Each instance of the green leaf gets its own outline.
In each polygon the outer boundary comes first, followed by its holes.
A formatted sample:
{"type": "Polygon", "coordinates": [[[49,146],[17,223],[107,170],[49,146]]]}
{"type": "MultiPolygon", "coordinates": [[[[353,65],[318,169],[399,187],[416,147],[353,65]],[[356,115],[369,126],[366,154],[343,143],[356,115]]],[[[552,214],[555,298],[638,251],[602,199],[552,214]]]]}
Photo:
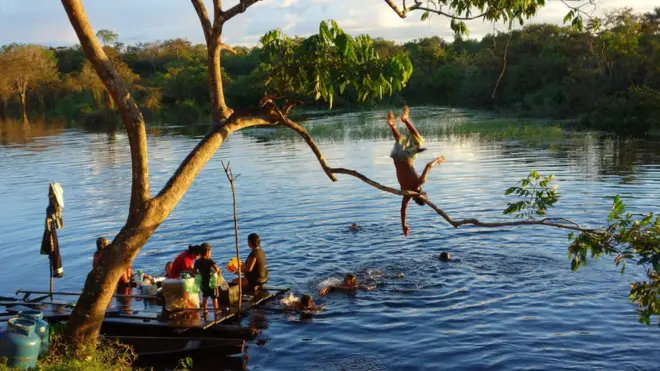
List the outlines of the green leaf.
{"type": "Polygon", "coordinates": [[[429,15],[429,12],[427,11],[423,13],[421,17],[421,21],[426,21],[424,20],[428,19],[429,15]]]}

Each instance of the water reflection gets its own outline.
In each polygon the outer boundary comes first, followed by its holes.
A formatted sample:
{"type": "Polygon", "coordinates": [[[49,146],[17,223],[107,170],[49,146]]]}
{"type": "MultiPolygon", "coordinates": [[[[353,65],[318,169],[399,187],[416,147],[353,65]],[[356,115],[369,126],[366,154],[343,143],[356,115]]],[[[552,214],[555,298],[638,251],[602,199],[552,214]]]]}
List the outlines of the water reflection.
{"type": "Polygon", "coordinates": [[[52,121],[48,122],[42,121],[37,121],[29,123],[25,123],[17,120],[0,120],[0,140],[3,146],[11,147],[13,145],[18,145],[26,147],[36,151],[45,149],[46,145],[36,145],[35,140],[39,138],[58,135],[62,133],[66,126],[65,122],[61,121],[52,121]]]}
{"type": "MultiPolygon", "coordinates": [[[[407,239],[400,235],[399,198],[379,192],[347,176],[332,184],[325,178],[308,146],[295,134],[281,127],[249,130],[230,137],[201,173],[176,208],[137,256],[133,266],[149,272],[158,271],[191,241],[210,241],[219,259],[235,255],[231,195],[219,160],[230,160],[235,172],[242,174],[237,185],[240,236],[255,232],[261,234],[273,285],[290,287],[294,293],[312,293],[316,303],[327,307],[309,322],[275,311],[254,312],[243,318],[242,325],[263,329],[256,343],[250,343],[250,366],[262,369],[337,369],[345,368],[433,369],[448,368],[475,369],[547,368],[558,369],[592,368],[651,369],[659,364],[660,356],[653,346],[660,338],[657,328],[637,325],[635,307],[627,301],[628,282],[640,277],[633,266],[621,277],[608,259],[592,262],[578,273],[571,273],[566,257],[566,233],[540,228],[509,230],[452,229],[426,208],[414,207],[408,211],[413,233],[407,239]],[[319,298],[317,283],[329,277],[340,277],[349,271],[374,278],[378,290],[319,298]],[[448,251],[459,259],[445,264],[437,259],[440,251],[448,251]],[[351,222],[362,226],[358,234],[346,231],[351,222]]],[[[660,178],[660,147],[657,141],[629,141],[587,133],[559,133],[553,122],[530,129],[468,111],[413,107],[413,118],[426,138],[429,149],[419,161],[444,153],[448,160],[434,172],[426,187],[429,196],[453,216],[499,220],[508,200],[501,192],[532,169],[558,176],[562,198],[552,216],[565,216],[595,227],[606,220],[611,204],[610,196],[620,193],[636,212],[656,211],[660,178]]],[[[59,290],[79,290],[90,267],[96,237],[115,235],[123,225],[130,196],[130,160],[127,137],[123,131],[90,133],[70,128],[53,136],[33,140],[47,148],[38,154],[30,145],[14,144],[0,146],[0,195],[4,201],[0,210],[1,258],[34,274],[18,277],[13,270],[0,270],[0,292],[12,292],[19,287],[44,287],[48,282],[47,259],[36,259],[43,225],[44,183],[62,179],[67,206],[61,241],[65,277],[56,283],[59,290]]],[[[334,166],[354,168],[388,185],[397,184],[389,153],[392,141],[381,111],[314,117],[304,123],[314,132],[327,159],[334,166]]],[[[206,131],[209,125],[184,126],[150,125],[148,138],[152,190],[159,189],[206,131]]],[[[134,303],[131,311],[143,310],[134,303]]]]}

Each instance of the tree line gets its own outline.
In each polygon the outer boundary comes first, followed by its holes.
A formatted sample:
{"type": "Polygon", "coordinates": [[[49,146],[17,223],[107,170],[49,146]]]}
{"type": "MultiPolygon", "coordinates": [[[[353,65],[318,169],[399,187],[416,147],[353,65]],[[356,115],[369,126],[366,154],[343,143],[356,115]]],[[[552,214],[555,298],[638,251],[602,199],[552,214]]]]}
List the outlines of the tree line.
{"type": "MultiPolygon", "coordinates": [[[[408,55],[414,71],[404,90],[385,99],[385,103],[431,104],[494,110],[519,115],[555,118],[580,118],[583,126],[633,135],[642,135],[660,130],[660,7],[653,12],[641,14],[626,8],[611,12],[599,21],[590,21],[583,31],[550,24],[530,24],[519,30],[489,34],[479,40],[457,36],[451,43],[437,37],[422,38],[401,44],[382,39],[368,40],[377,54],[385,58],[408,55]]],[[[116,118],[117,108],[79,45],[60,47],[10,44],[0,48],[0,118],[17,117],[27,122],[30,118],[60,117],[69,120],[96,122],[116,118]]],[[[147,118],[153,120],[197,121],[210,115],[206,45],[179,39],[126,45],[118,42],[117,33],[101,29],[97,35],[117,72],[124,80],[147,118]]],[[[232,47],[222,58],[222,77],[227,91],[226,98],[228,106],[255,106],[270,87],[265,85],[274,68],[282,67],[263,43],[253,47],[232,47]]],[[[349,90],[341,97],[337,97],[334,106],[351,106],[356,104],[355,93],[349,90]]],[[[326,104],[319,104],[301,92],[299,99],[311,108],[327,108],[326,104]]],[[[305,38],[287,38],[292,45],[301,45],[305,38]]],[[[384,103],[373,97],[365,100],[373,105],[384,103]]]]}

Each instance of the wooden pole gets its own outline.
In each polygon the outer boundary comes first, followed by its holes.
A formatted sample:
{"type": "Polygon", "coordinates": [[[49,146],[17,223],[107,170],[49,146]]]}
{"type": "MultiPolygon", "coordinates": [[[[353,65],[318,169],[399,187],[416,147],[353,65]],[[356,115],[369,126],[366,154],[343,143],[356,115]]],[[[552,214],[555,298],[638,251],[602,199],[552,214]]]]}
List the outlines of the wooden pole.
{"type": "Polygon", "coordinates": [[[237,316],[240,320],[240,312],[242,308],[242,283],[241,270],[240,268],[241,264],[239,244],[238,228],[237,219],[237,206],[235,188],[234,182],[240,175],[240,174],[234,177],[232,172],[229,161],[225,167],[224,162],[222,162],[222,165],[228,180],[230,184],[232,193],[233,201],[233,216],[235,237],[236,257],[238,264],[238,280],[239,290],[238,311],[237,316]]]}
{"type": "Polygon", "coordinates": [[[53,273],[52,264],[49,258],[50,273],[49,280],[49,290],[51,302],[53,299],[53,273]]]}

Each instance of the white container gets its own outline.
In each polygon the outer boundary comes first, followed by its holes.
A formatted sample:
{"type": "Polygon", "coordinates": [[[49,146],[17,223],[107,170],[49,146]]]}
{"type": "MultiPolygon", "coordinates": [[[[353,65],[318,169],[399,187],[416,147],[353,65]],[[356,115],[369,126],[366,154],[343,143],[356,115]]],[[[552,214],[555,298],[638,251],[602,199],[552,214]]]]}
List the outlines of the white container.
{"type": "MultiPolygon", "coordinates": [[[[199,295],[196,293],[190,293],[186,291],[186,280],[182,279],[167,279],[162,282],[162,291],[165,303],[165,309],[169,311],[176,311],[184,309],[199,309],[200,305],[199,295]]],[[[187,280],[194,280],[193,278],[189,278],[187,280]]],[[[191,285],[189,281],[187,285],[191,285]]]]}

